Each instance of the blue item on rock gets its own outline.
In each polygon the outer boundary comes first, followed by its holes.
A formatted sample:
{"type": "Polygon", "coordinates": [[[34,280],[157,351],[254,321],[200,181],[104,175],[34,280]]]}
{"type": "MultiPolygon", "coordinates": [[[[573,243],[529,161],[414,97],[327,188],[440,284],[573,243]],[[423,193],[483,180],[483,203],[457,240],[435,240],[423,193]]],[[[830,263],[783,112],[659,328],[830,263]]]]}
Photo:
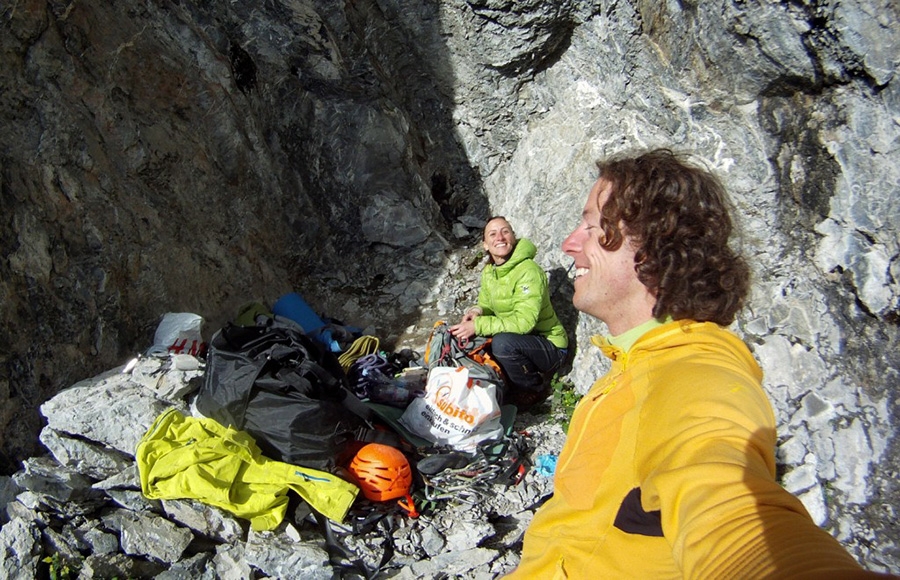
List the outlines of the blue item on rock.
{"type": "Polygon", "coordinates": [[[558,456],[554,454],[546,454],[538,456],[535,460],[535,472],[540,475],[545,477],[549,477],[553,476],[556,468],[558,456]]]}
{"type": "Polygon", "coordinates": [[[312,335],[326,325],[322,320],[298,293],[288,293],[279,298],[273,307],[273,314],[287,318],[295,322],[300,325],[306,334],[312,335]]]}

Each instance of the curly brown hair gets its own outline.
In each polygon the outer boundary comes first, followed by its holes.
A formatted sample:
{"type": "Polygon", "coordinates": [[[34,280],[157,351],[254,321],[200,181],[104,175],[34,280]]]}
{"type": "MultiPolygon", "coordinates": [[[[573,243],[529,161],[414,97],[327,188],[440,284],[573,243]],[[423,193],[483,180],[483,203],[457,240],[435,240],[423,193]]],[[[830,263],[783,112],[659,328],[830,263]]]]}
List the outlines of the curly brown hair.
{"type": "Polygon", "coordinates": [[[601,178],[611,185],[610,195],[601,210],[600,226],[604,234],[602,246],[611,251],[620,247],[626,235],[636,248],[635,269],[639,280],[657,296],[652,316],[661,320],[668,316],[676,320],[685,319],[714,322],[723,325],[731,324],[744,303],[750,287],[750,274],[746,261],[728,246],[733,229],[726,190],[714,175],[687,162],[668,149],[657,149],[635,156],[614,157],[597,163],[601,178]]]}

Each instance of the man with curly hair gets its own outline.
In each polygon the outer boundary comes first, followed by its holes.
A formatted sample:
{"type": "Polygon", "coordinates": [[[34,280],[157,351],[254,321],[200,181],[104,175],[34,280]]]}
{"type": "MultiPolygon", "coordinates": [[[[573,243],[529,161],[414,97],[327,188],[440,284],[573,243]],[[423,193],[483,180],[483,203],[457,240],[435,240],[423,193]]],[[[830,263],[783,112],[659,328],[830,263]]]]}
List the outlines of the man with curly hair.
{"type": "Polygon", "coordinates": [[[729,244],[732,226],[725,190],[712,174],[692,165],[666,149],[599,162],[599,177],[589,194],[580,223],[561,246],[575,261],[574,306],[606,323],[611,336],[591,339],[612,362],[611,370],[594,384],[576,408],[555,475],[554,494],[538,511],[525,535],[521,562],[512,575],[517,578],[747,578],[854,577],[868,575],[833,537],[816,526],[801,503],[775,481],[775,417],[761,383],[762,373],[746,345],[725,327],[733,322],[749,291],[749,268],[729,244]]]}

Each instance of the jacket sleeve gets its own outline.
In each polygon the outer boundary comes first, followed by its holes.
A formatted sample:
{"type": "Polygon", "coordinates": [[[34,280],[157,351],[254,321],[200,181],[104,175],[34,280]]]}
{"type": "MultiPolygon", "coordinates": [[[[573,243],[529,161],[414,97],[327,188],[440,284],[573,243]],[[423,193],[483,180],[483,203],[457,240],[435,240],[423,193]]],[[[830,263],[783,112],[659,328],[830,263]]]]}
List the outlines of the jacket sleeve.
{"type": "Polygon", "coordinates": [[[865,573],[842,546],[811,519],[800,501],[776,483],[774,453],[776,438],[774,419],[766,395],[757,384],[726,372],[708,373],[691,381],[674,379],[675,388],[664,388],[648,397],[645,416],[664,418],[637,444],[646,450],[637,466],[642,491],[641,506],[648,511],[659,510],[663,533],[685,578],[780,578],[825,577],[833,573],[850,577],[865,573]]]}
{"type": "Polygon", "coordinates": [[[476,334],[480,336],[491,336],[503,332],[526,334],[532,332],[538,320],[544,298],[549,292],[546,276],[540,266],[532,260],[525,260],[506,275],[511,277],[512,284],[507,286],[510,296],[494,296],[494,304],[509,304],[508,308],[491,310],[483,305],[481,295],[489,290],[483,278],[478,304],[484,309],[484,314],[474,319],[476,334]]]}
{"type": "MultiPolygon", "coordinates": [[[[489,284],[487,282],[487,271],[486,269],[482,271],[480,282],[479,292],[477,302],[477,306],[482,309],[482,316],[489,316],[494,314],[491,301],[489,284]]],[[[476,327],[476,334],[477,332],[477,325],[476,327]]]]}

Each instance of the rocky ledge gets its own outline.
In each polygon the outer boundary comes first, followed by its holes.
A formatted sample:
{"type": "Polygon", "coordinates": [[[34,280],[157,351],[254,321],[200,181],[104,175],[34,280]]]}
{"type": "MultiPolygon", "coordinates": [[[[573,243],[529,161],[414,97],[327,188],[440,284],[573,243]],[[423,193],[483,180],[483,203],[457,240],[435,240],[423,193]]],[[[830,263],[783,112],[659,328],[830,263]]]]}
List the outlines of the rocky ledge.
{"type": "MultiPolygon", "coordinates": [[[[24,460],[23,469],[10,477],[0,477],[0,503],[6,505],[0,537],[0,571],[5,578],[43,578],[49,569],[59,575],[65,565],[72,578],[236,578],[331,578],[333,570],[325,538],[304,501],[292,496],[285,518],[275,530],[257,532],[245,521],[217,508],[192,500],[148,500],[143,496],[134,454],[137,446],[158,415],[173,407],[193,417],[192,400],[203,379],[203,367],[183,371],[165,355],[140,357],[135,365],[119,367],[71,386],[43,404],[40,409],[47,423],[40,437],[49,454],[24,460]]],[[[540,470],[530,469],[517,485],[493,485],[487,497],[473,503],[450,500],[433,501],[417,519],[392,512],[371,529],[354,532],[348,521],[330,524],[336,540],[359,570],[396,578],[457,577],[493,579],[516,566],[523,533],[541,499],[551,492],[552,478],[540,470]]],[[[534,457],[558,454],[564,435],[560,423],[549,418],[544,404],[544,414],[519,414],[515,429],[529,434],[534,457]]]]}

